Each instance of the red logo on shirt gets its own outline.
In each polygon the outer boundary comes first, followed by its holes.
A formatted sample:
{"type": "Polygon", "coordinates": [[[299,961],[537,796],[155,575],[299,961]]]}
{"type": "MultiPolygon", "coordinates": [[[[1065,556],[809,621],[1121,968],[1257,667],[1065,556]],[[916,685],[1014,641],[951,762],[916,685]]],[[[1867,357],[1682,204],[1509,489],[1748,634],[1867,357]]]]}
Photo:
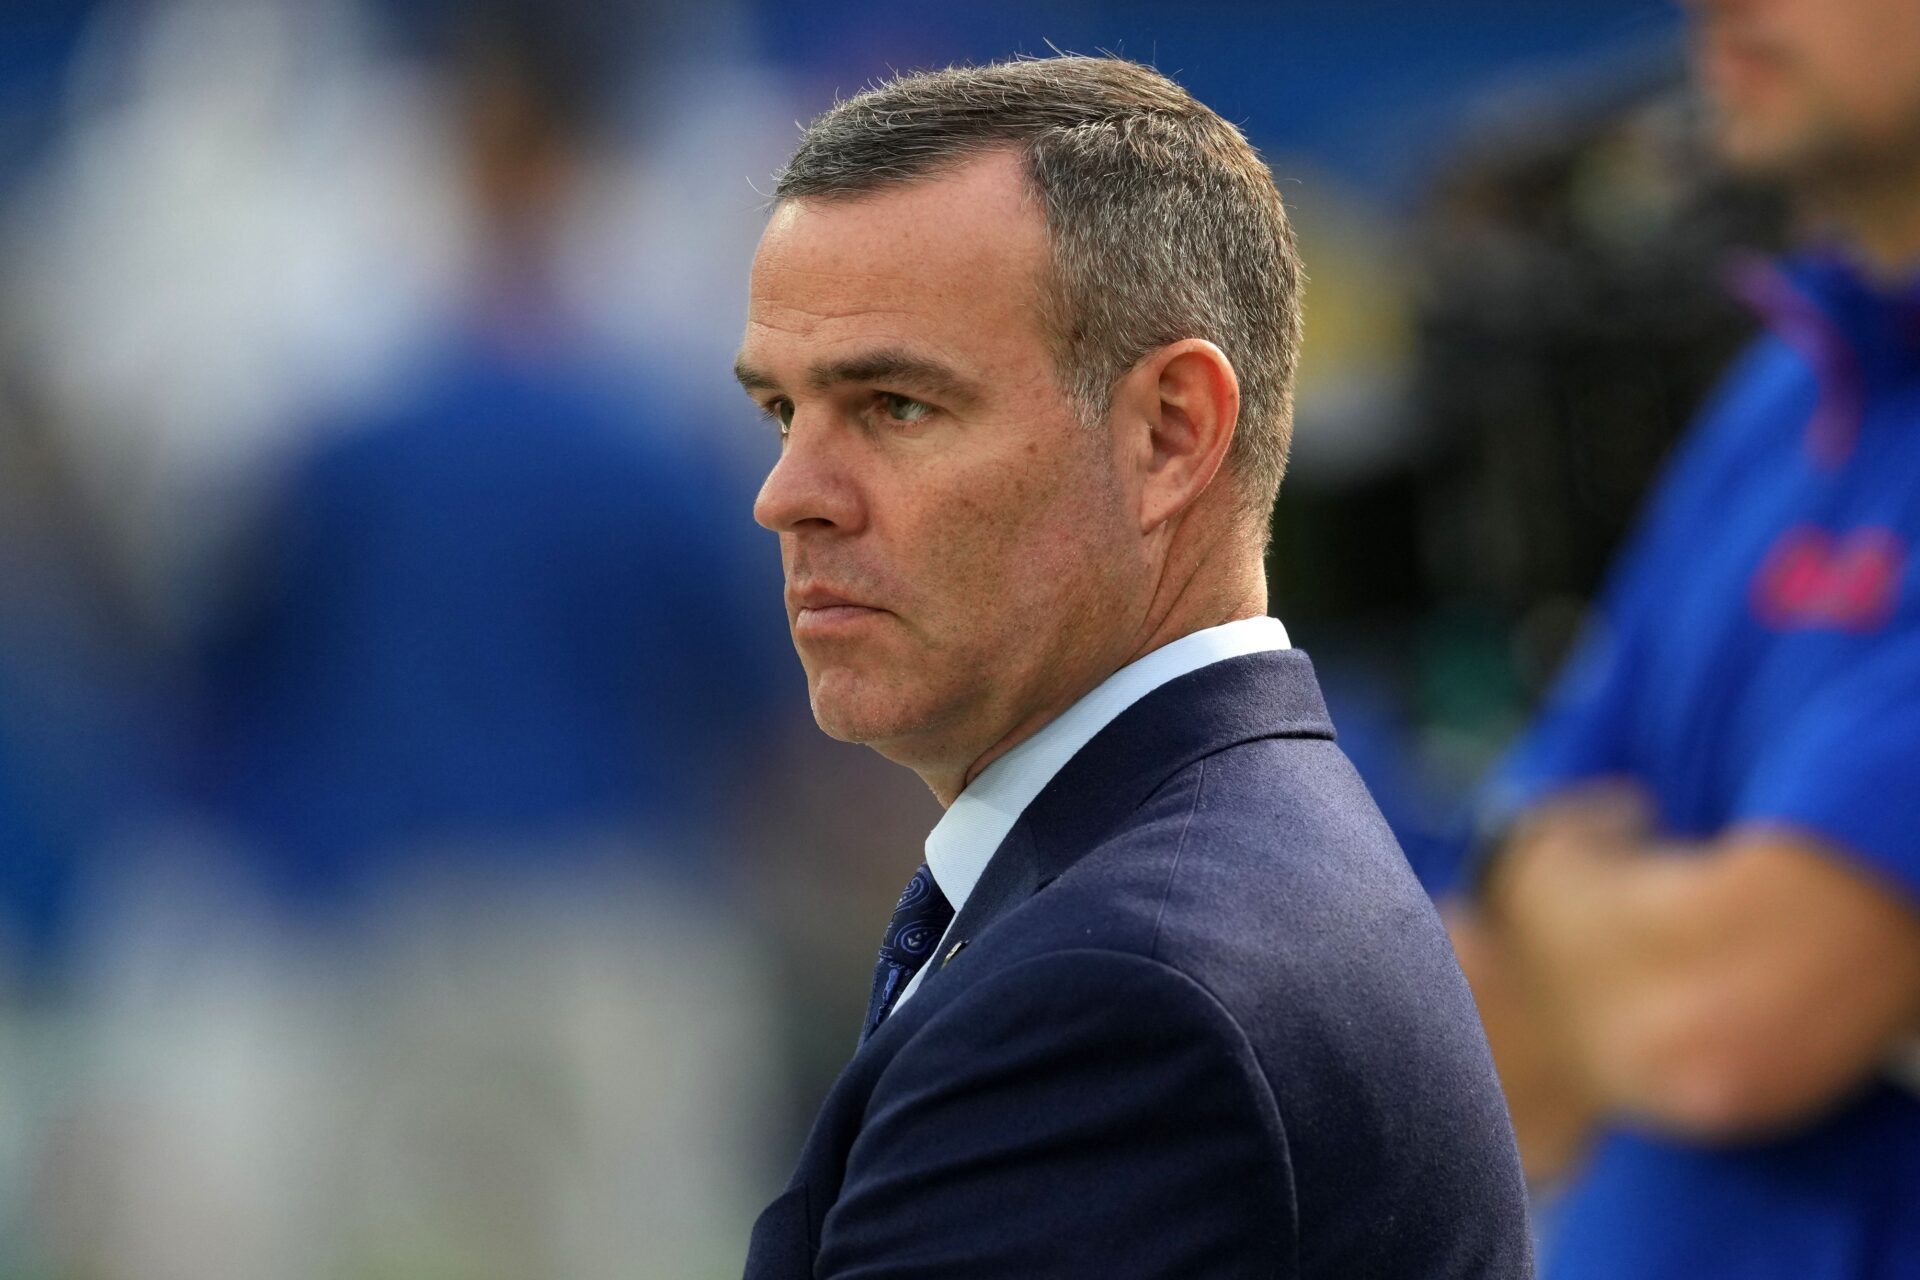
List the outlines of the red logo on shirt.
{"type": "Polygon", "coordinates": [[[1906,547],[1891,529],[1869,526],[1838,536],[1812,525],[1800,525],[1786,531],[1774,544],[1753,580],[1753,608],[1762,623],[1777,629],[1834,628],[1851,631],[1871,631],[1883,626],[1892,615],[1906,558],[1906,547]]]}

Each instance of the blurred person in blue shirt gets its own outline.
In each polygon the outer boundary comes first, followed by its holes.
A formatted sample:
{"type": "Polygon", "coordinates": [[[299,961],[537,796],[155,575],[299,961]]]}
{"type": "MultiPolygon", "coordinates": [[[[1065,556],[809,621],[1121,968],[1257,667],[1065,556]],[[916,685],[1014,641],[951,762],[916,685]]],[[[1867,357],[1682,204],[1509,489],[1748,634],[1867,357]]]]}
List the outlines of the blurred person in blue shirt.
{"type": "Polygon", "coordinates": [[[467,185],[487,251],[466,315],[406,389],[378,410],[330,427],[286,483],[256,541],[245,591],[207,657],[217,749],[206,770],[220,810],[237,818],[243,837],[272,851],[287,890],[323,896],[411,848],[478,851],[539,841],[554,849],[614,836],[700,878],[744,756],[775,707],[768,671],[780,671],[778,615],[757,606],[762,567],[755,529],[737,515],[747,491],[717,443],[686,429],[671,377],[609,368],[550,283],[550,259],[579,178],[592,95],[578,31],[531,6],[495,5],[458,29],[458,108],[467,185]]]}
{"type": "MultiPolygon", "coordinates": [[[[123,999],[101,1014],[100,1058],[161,1046],[198,1075],[235,1061],[246,1096],[208,1106],[186,1085],[144,1074],[125,1090],[148,1106],[147,1128],[183,1143],[210,1110],[230,1143],[225,1163],[179,1171],[167,1145],[114,1134],[93,1157],[125,1201],[86,1200],[68,1215],[85,1224],[192,1222],[211,1205],[244,1222],[244,1252],[213,1234],[111,1230],[60,1261],[88,1274],[329,1274],[700,1275],[723,1265],[761,1169],[754,1161],[780,1065],[756,951],[728,872],[753,855],[742,830],[774,729],[804,704],[775,695],[789,667],[782,615],[745,490],[718,439],[690,430],[673,371],[615,368],[571,307],[557,265],[602,124],[590,64],[623,56],[588,40],[594,14],[510,0],[449,14],[451,111],[465,198],[481,239],[466,308],[429,360],[384,405],[327,425],[272,499],[249,548],[253,562],[203,660],[208,701],[202,780],[214,821],[270,895],[267,913],[223,883],[248,917],[192,950],[212,957],[153,997],[159,1030],[123,999]],[[286,1189],[324,1182],[336,1193],[312,1198],[286,1189]]],[[[150,928],[170,936],[232,913],[189,909],[150,928]]]]}
{"type": "Polygon", "coordinates": [[[1547,1213],[1543,1274],[1553,1280],[1607,1277],[1875,1278],[1920,1275],[1920,1076],[1907,1065],[1920,1024],[1920,7],[1907,0],[1697,0],[1689,5],[1697,72],[1712,105],[1718,149],[1739,172],[1783,182],[1799,199],[1810,249],[1785,265],[1744,271],[1740,287],[1767,325],[1680,448],[1545,708],[1489,787],[1487,822],[1494,833],[1473,904],[1455,913],[1455,940],[1482,1007],[1532,1178],[1559,1191],[1547,1213]]]}

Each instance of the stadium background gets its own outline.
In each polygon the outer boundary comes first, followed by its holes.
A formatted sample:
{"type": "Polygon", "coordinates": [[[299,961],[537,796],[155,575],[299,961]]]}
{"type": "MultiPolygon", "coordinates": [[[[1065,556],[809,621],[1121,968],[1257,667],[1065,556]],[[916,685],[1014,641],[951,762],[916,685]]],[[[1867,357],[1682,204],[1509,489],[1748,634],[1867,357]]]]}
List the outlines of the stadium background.
{"type": "Polygon", "coordinates": [[[1295,3],[545,4],[23,0],[0,11],[0,1272],[10,1276],[680,1277],[736,1274],[751,1212],[780,1181],[812,1105],[850,1048],[880,926],[936,810],[912,776],[814,732],[780,616],[776,552],[747,509],[774,442],[728,377],[767,180],[811,113],[887,70],[1058,49],[1114,51],[1159,65],[1245,130],[1276,168],[1312,279],[1295,459],[1275,517],[1274,608],[1322,669],[1341,733],[1430,888],[1451,882],[1467,794],[1550,674],[1651,472],[1746,324],[1717,287],[1727,254],[1771,245],[1778,211],[1715,178],[1695,146],[1673,7],[1662,0],[1301,0],[1295,3]]]}

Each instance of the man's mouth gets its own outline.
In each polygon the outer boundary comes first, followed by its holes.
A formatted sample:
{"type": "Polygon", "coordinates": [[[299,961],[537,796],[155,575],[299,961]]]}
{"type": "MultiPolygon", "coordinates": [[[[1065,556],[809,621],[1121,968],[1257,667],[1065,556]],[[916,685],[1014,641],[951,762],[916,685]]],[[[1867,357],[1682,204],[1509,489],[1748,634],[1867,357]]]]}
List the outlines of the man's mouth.
{"type": "Polygon", "coordinates": [[[838,589],[815,584],[789,592],[790,603],[794,606],[792,627],[795,635],[825,638],[854,629],[883,615],[886,611],[838,589]]]}

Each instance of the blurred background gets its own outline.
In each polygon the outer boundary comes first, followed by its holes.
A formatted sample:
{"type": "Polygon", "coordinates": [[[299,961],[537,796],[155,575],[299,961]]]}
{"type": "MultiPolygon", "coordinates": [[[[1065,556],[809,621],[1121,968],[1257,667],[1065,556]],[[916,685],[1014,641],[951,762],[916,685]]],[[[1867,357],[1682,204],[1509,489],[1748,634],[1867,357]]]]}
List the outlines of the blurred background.
{"type": "Polygon", "coordinates": [[[780,607],[777,550],[747,510],[776,443],[730,380],[764,196],[803,119],[886,71],[1063,48],[1150,60],[1247,131],[1280,176],[1312,279],[1295,459],[1277,511],[1273,607],[1322,670],[1340,731],[1430,889],[1445,890],[1461,858],[1466,796],[1551,675],[1646,484],[1721,363],[1750,330],[1716,278],[1729,251],[1773,246],[1781,214],[1704,163],[1681,73],[1678,12],[1664,0],[1299,0],[1286,4],[1024,0],[1020,3],[482,3],[477,0],[14,0],[0,9],[0,1274],[12,1277],[717,1277],[737,1274],[751,1217],[783,1180],[815,1103],[853,1046],[879,932],[938,810],[913,776],[814,731],[780,607]]]}

